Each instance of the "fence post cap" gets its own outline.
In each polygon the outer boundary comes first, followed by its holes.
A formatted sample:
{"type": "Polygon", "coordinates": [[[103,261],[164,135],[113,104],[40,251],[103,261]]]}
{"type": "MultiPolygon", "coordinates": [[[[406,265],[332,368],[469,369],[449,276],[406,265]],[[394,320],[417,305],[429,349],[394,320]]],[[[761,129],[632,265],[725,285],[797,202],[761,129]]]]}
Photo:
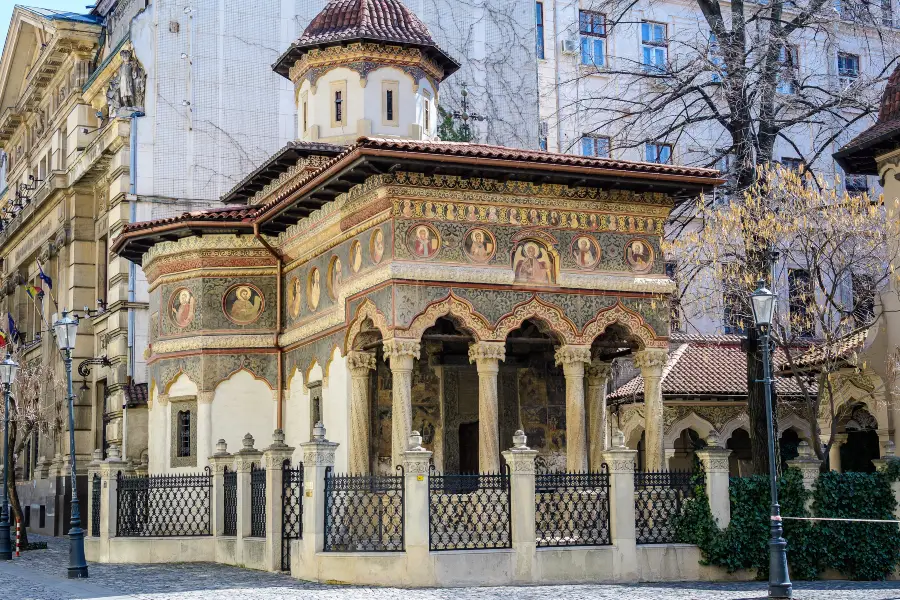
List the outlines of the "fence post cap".
{"type": "Polygon", "coordinates": [[[422,444],[422,435],[418,431],[414,430],[409,433],[408,439],[408,449],[411,451],[420,451],[424,449],[421,444],[422,444]]]}
{"type": "Polygon", "coordinates": [[[706,437],[707,447],[710,448],[721,448],[720,439],[718,433],[713,431],[706,437]]]}
{"type": "Polygon", "coordinates": [[[611,449],[625,449],[625,438],[624,434],[620,429],[616,429],[612,436],[612,440],[611,449]]]}
{"type": "Polygon", "coordinates": [[[521,428],[515,431],[513,438],[513,448],[522,450],[523,449],[528,449],[527,444],[527,437],[525,433],[521,428]]]}
{"type": "Polygon", "coordinates": [[[249,432],[243,437],[242,442],[243,450],[254,450],[254,443],[255,441],[252,435],[249,432]]]}
{"type": "Polygon", "coordinates": [[[282,429],[276,428],[273,432],[272,438],[273,444],[271,445],[276,446],[285,445],[285,435],[282,429]]]}
{"type": "Polygon", "coordinates": [[[321,420],[315,423],[313,428],[312,441],[327,441],[325,437],[326,431],[324,425],[321,420]]]}
{"type": "MultiPolygon", "coordinates": [[[[91,464],[97,464],[103,461],[103,453],[102,449],[95,449],[92,453],[92,459],[91,464]]],[[[44,460],[44,457],[41,457],[41,460],[44,460]]]]}
{"type": "Polygon", "coordinates": [[[223,439],[219,439],[216,444],[215,452],[214,456],[222,456],[228,454],[227,449],[227,442],[223,439]]]}
{"type": "Polygon", "coordinates": [[[895,445],[893,441],[889,440],[884,445],[884,458],[895,458],[895,445]]]}
{"type": "Polygon", "coordinates": [[[107,454],[109,459],[117,459],[117,460],[121,458],[121,456],[118,445],[114,444],[110,444],[107,454]]]}

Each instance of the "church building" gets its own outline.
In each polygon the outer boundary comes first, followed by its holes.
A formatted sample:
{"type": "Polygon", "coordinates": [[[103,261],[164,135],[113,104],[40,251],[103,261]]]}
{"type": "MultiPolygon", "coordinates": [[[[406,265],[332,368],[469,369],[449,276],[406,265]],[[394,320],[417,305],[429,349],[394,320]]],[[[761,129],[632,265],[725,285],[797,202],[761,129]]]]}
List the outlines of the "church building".
{"type": "Polygon", "coordinates": [[[440,472],[496,472],[516,430],[522,428],[547,469],[598,470],[610,429],[605,393],[613,359],[631,354],[642,375],[640,409],[645,469],[664,470],[662,381],[669,345],[669,295],[673,290],[660,248],[663,225],[674,204],[692,199],[722,182],[715,170],[569,155],[439,140],[436,133],[440,84],[460,66],[435,43],[426,26],[398,0],[332,0],[272,67],[294,84],[298,139],[284,147],[223,197],[223,207],[127,225],[111,246],[113,252],[143,267],[150,288],[149,367],[149,472],[195,471],[207,465],[220,439],[238,451],[247,432],[265,444],[278,427],[291,447],[309,440],[314,424],[321,421],[337,446],[336,471],[356,473],[390,472],[399,464],[411,430],[419,431],[440,472]]]}

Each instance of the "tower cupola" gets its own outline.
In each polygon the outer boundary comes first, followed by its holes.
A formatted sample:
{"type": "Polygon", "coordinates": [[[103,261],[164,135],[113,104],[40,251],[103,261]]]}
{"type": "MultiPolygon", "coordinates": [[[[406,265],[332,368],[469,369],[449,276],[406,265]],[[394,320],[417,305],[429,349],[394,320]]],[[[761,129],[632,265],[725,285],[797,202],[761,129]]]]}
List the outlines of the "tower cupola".
{"type": "Polygon", "coordinates": [[[438,87],[440,82],[459,68],[459,64],[438,47],[424,23],[398,0],[331,0],[311,22],[301,36],[276,62],[272,69],[293,81],[298,114],[298,138],[302,140],[348,143],[361,136],[427,139],[436,138],[438,87]]]}

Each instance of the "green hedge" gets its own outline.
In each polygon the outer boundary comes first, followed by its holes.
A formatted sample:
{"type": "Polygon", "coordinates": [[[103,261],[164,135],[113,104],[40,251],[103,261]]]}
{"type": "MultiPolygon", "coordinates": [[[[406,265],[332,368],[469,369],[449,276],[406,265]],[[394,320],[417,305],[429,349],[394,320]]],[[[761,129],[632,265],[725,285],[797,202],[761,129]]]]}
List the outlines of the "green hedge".
{"type": "MultiPolygon", "coordinates": [[[[768,578],[768,551],[770,506],[768,478],[763,475],[730,479],[731,523],[722,531],[714,523],[702,483],[698,481],[695,498],[686,503],[684,513],[675,521],[679,541],[699,545],[704,563],[721,567],[731,572],[741,569],[756,569],[759,579],[768,578]]],[[[817,579],[825,569],[833,569],[852,580],[880,580],[893,572],[900,562],[900,540],[897,524],[788,521],[784,525],[791,578],[799,580],[817,579]]],[[[823,473],[811,493],[804,489],[799,471],[789,468],[779,482],[779,497],[782,515],[874,519],[894,519],[895,500],[890,485],[900,471],[900,466],[886,472],[872,473],[823,473]],[[807,498],[812,500],[810,512],[805,509],[807,498]]]]}

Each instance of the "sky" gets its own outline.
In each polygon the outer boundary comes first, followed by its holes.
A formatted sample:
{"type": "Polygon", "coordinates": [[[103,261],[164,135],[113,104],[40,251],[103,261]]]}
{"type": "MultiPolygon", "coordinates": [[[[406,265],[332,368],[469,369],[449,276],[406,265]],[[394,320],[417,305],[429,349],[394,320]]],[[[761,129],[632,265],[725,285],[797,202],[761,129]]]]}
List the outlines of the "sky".
{"type": "Polygon", "coordinates": [[[0,0],[0,50],[4,46],[13,10],[14,4],[19,4],[27,6],[35,6],[49,9],[74,12],[84,14],[88,13],[87,5],[95,4],[89,0],[26,0],[18,2],[14,0],[0,0]]]}

